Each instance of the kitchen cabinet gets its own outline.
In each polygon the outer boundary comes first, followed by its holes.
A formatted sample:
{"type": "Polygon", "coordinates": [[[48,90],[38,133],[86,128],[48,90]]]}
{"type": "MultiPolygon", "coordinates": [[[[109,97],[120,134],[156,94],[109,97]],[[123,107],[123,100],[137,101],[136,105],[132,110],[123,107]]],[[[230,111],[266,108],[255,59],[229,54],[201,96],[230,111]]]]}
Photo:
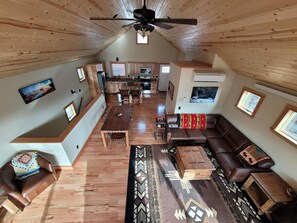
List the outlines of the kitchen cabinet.
{"type": "Polygon", "coordinates": [[[151,81],[151,93],[156,93],[157,91],[157,81],[151,81]]]}

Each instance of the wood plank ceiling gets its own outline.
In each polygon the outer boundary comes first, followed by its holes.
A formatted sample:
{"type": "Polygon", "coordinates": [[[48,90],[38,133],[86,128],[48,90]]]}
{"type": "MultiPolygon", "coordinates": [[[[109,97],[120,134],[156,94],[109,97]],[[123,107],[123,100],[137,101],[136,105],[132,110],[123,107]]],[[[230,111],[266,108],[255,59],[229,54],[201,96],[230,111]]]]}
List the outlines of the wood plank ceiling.
{"type": "MultiPolygon", "coordinates": [[[[191,26],[177,25],[172,30],[155,29],[175,46],[184,52],[191,51],[207,51],[217,53],[236,72],[259,80],[297,91],[297,0],[183,0],[147,0],[147,7],[156,11],[156,17],[187,18],[197,18],[199,23],[196,27],[191,26]]],[[[116,14],[120,17],[132,18],[132,14],[127,11],[142,7],[142,0],[87,0],[83,1],[77,0],[8,0],[1,1],[0,16],[0,77],[13,75],[97,54],[127,30],[120,27],[130,22],[118,21],[114,22],[108,21],[89,21],[89,17],[93,16],[106,17],[111,17],[116,14]]]]}

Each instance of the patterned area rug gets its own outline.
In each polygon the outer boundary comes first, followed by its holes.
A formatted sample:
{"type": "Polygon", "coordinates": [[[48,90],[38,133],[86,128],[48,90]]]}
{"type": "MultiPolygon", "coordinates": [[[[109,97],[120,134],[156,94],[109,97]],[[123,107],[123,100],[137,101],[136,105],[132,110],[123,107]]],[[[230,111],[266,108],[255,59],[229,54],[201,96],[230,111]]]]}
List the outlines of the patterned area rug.
{"type": "Polygon", "coordinates": [[[235,183],[228,183],[216,161],[211,155],[210,150],[204,149],[216,168],[212,175],[211,180],[195,180],[189,181],[185,180],[181,180],[177,171],[175,160],[176,148],[163,145],[154,145],[152,146],[131,146],[131,152],[129,170],[128,190],[126,208],[126,223],[147,223],[162,222],[166,223],[185,222],[222,223],[259,223],[261,220],[235,183]]]}

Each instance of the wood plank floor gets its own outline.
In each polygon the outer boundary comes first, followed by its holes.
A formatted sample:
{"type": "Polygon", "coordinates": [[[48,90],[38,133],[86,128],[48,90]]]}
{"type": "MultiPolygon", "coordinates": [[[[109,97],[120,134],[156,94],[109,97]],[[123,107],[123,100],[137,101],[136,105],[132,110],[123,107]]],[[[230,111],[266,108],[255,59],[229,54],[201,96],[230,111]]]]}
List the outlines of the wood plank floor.
{"type": "MultiPolygon", "coordinates": [[[[36,222],[90,222],[105,223],[109,222],[113,223],[124,222],[127,185],[128,167],[130,150],[125,147],[123,142],[108,142],[108,147],[104,149],[100,133],[100,129],[103,123],[104,115],[100,120],[85,146],[82,155],[75,165],[73,170],[63,170],[58,181],[47,189],[36,198],[35,198],[30,206],[26,207],[24,211],[16,216],[13,221],[17,223],[36,222]]],[[[134,105],[134,110],[132,128],[130,135],[130,143],[134,145],[153,144],[163,143],[161,139],[155,140],[153,134],[155,126],[155,117],[164,117],[165,111],[165,93],[156,93],[143,98],[143,103],[138,105],[134,105]]],[[[107,102],[109,106],[117,104],[115,95],[109,95],[107,102]]]]}

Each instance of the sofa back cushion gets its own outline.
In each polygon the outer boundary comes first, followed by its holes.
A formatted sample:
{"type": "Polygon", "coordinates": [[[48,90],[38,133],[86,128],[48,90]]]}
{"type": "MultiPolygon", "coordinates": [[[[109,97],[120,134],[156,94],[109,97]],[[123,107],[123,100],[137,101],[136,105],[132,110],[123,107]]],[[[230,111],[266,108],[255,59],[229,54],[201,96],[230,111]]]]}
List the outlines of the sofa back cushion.
{"type": "Polygon", "coordinates": [[[226,119],[222,116],[221,116],[218,121],[215,127],[216,130],[222,137],[233,128],[233,125],[226,119]]]}
{"type": "Polygon", "coordinates": [[[220,116],[221,115],[213,114],[207,114],[206,120],[207,124],[206,125],[208,129],[213,128],[215,127],[218,121],[218,119],[220,116]]]}
{"type": "Polygon", "coordinates": [[[224,137],[225,140],[233,151],[236,153],[245,148],[249,145],[251,144],[250,140],[242,133],[237,129],[235,127],[231,129],[224,137]]]}

